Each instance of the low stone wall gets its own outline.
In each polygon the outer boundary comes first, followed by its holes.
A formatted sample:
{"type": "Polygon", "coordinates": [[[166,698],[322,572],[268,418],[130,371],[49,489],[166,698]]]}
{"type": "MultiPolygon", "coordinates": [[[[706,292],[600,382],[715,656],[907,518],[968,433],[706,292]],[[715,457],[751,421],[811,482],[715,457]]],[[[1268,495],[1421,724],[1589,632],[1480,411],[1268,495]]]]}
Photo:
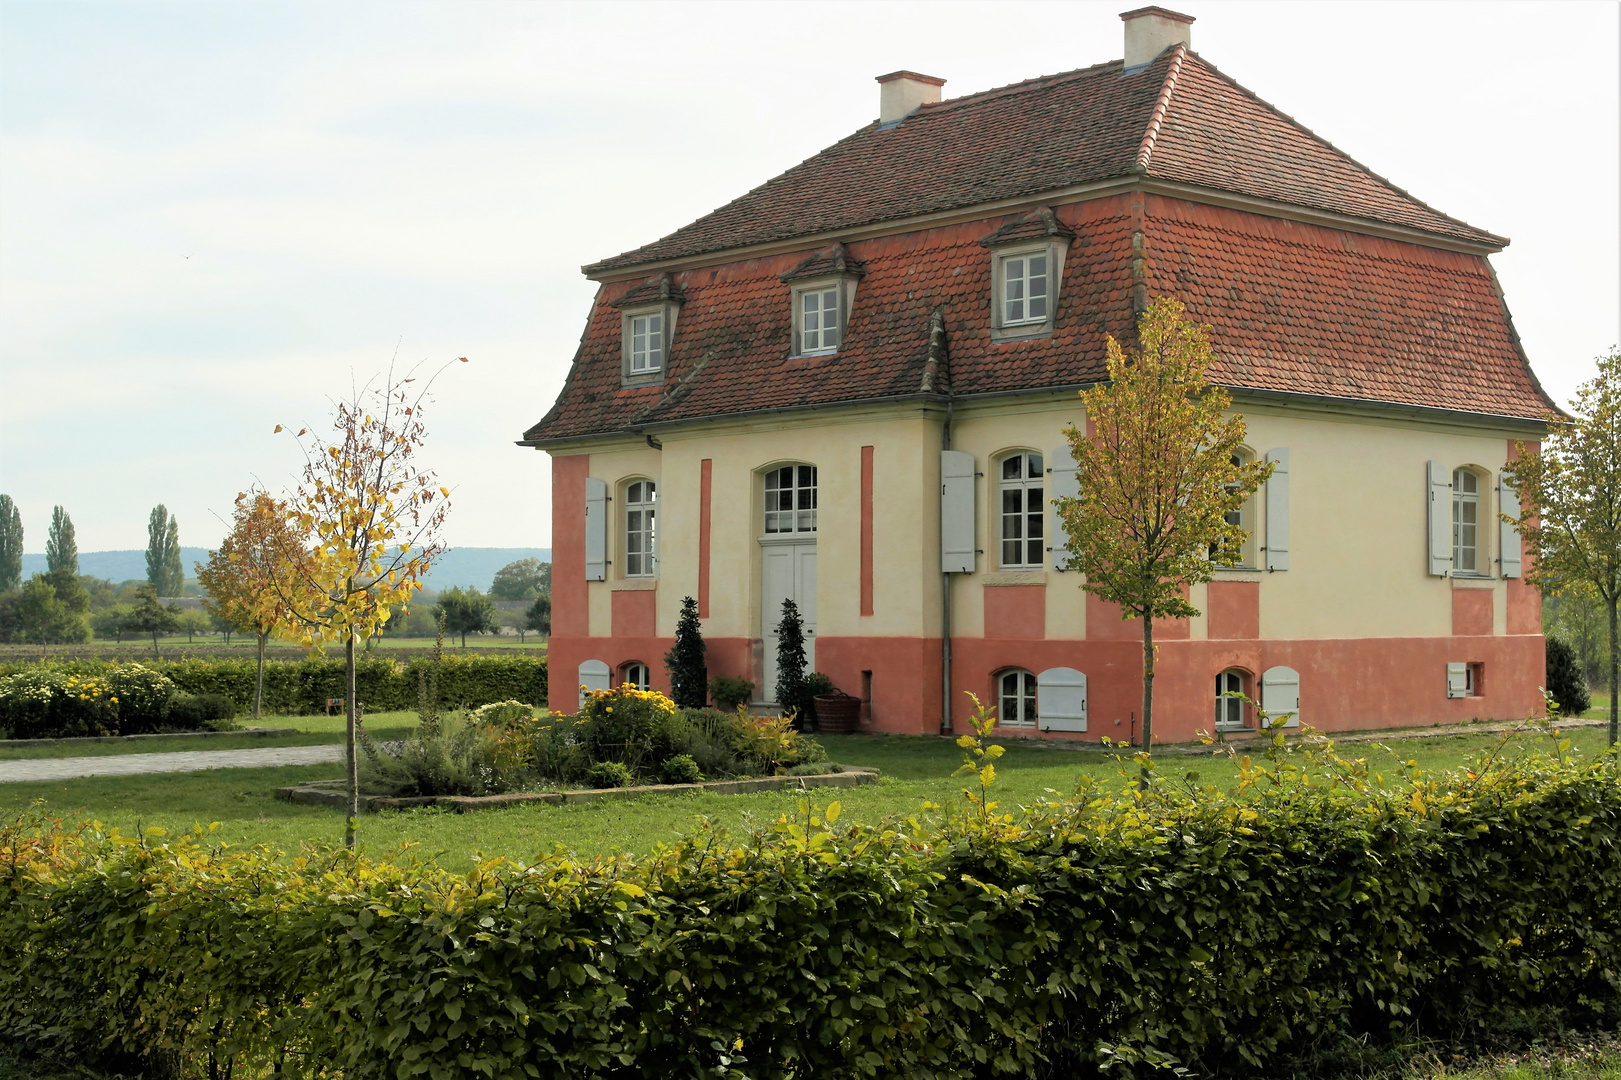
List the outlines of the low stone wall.
{"type": "MultiPolygon", "coordinates": [[[[849,788],[877,784],[879,770],[865,767],[845,767],[843,772],[814,776],[787,776],[711,781],[687,784],[649,785],[604,789],[586,789],[556,792],[516,793],[481,797],[461,796],[399,797],[361,794],[359,798],[361,813],[429,806],[450,808],[460,813],[486,809],[500,809],[523,803],[573,805],[631,799],[651,794],[679,794],[697,791],[709,791],[722,794],[743,794],[770,791],[821,788],[849,788]]],[[[293,803],[346,808],[348,803],[342,780],[313,782],[275,789],[275,798],[293,803]]]]}

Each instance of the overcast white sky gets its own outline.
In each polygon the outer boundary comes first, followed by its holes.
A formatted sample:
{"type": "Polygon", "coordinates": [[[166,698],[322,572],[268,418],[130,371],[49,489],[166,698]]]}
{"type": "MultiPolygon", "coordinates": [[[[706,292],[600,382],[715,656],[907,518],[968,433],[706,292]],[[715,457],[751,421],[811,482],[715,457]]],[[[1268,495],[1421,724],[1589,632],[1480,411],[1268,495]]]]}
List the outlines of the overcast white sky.
{"type": "MultiPolygon", "coordinates": [[[[389,360],[472,358],[446,374],[430,414],[429,460],[455,492],[447,539],[462,546],[549,545],[548,458],[512,444],[548,407],[564,377],[594,290],[577,267],[659,237],[828,145],[877,115],[876,75],[904,67],[946,78],[949,97],[1121,56],[1121,12],[1137,2],[965,3],[92,3],[0,1],[0,489],[21,504],[30,552],[42,551],[52,504],[68,507],[82,550],[144,547],[147,511],[161,500],[178,515],[185,544],[216,544],[235,493],[256,479],[280,489],[299,459],[274,424],[325,424],[329,398],[389,360]]],[[[1198,3],[1169,4],[1196,16],[1194,48],[1242,83],[1431,205],[1514,240],[1494,261],[1537,373],[1559,401],[1592,372],[1592,358],[1618,341],[1618,9],[1615,3],[1198,3]]]]}

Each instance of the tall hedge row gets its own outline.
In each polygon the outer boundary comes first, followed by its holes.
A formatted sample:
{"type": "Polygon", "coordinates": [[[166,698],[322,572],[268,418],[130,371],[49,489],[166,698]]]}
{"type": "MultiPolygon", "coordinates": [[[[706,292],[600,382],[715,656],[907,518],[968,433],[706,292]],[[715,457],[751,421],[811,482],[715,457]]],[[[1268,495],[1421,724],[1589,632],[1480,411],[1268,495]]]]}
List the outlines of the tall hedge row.
{"type": "Polygon", "coordinates": [[[144,1075],[411,1077],[972,1078],[1146,1073],[1171,1064],[1199,1075],[1268,1075],[1293,1054],[1349,1036],[1382,1046],[1411,1031],[1468,1042],[1485,1032],[1621,1020],[1621,771],[1613,754],[1588,762],[1550,755],[1480,764],[1466,773],[1374,781],[1347,762],[1298,760],[1248,770],[1231,796],[1173,779],[1135,783],[1116,795],[1084,786],[1076,797],[1007,814],[968,807],[878,827],[848,826],[812,809],[747,836],[706,832],[646,859],[579,862],[558,853],[524,866],[492,860],[466,872],[364,861],[333,851],[296,857],[207,846],[206,839],[121,838],[24,817],[0,832],[0,1031],[12,1045],[144,1075]]]}
{"type": "MultiPolygon", "coordinates": [[[[474,707],[496,701],[516,700],[543,705],[547,700],[547,660],[506,654],[491,656],[449,654],[439,661],[437,684],[441,704],[453,707],[474,707]]],[[[308,714],[326,711],[326,700],[345,696],[345,664],[340,658],[311,658],[299,661],[266,661],[264,707],[269,713],[308,714]]],[[[190,658],[181,660],[147,660],[142,665],[171,679],[181,690],[193,694],[223,694],[245,708],[252,707],[256,667],[252,659],[218,658],[190,658]]],[[[435,662],[430,657],[419,657],[403,663],[374,655],[357,661],[357,697],[365,710],[373,712],[416,708],[419,701],[420,674],[429,671],[435,662]]],[[[115,665],[95,660],[72,660],[52,666],[79,675],[103,675],[115,665]]],[[[0,676],[40,665],[0,665],[0,676]]]]}

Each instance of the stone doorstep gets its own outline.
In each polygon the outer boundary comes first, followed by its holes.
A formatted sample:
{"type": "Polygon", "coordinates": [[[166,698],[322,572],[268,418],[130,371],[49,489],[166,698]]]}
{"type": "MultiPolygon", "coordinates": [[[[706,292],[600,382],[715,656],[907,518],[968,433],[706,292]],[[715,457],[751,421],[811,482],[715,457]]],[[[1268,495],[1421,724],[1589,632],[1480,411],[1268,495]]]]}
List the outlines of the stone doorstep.
{"type": "MultiPolygon", "coordinates": [[[[515,793],[482,797],[448,796],[396,797],[363,794],[359,796],[361,813],[438,805],[460,813],[488,809],[500,809],[524,803],[540,803],[552,805],[575,805],[631,799],[651,794],[678,794],[697,791],[733,794],[783,790],[808,790],[812,788],[847,788],[877,784],[878,769],[850,766],[840,773],[812,776],[788,776],[712,781],[688,784],[654,785],[558,792],[515,793]]],[[[275,798],[293,803],[344,808],[348,803],[342,780],[313,782],[275,789],[275,798]]]]}
{"type": "Polygon", "coordinates": [[[302,734],[298,729],[282,728],[247,728],[234,731],[212,732],[170,732],[123,736],[22,739],[10,739],[0,740],[0,749],[40,746],[118,743],[138,743],[142,741],[203,738],[214,737],[255,737],[266,738],[302,734]]]}

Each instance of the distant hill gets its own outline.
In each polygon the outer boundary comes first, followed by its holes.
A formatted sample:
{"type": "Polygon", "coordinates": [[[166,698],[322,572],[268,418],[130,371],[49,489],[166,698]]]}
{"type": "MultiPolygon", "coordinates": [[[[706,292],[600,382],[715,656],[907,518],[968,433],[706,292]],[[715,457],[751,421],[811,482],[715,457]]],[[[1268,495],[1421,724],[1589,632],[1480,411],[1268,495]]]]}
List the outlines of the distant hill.
{"type": "MultiPolygon", "coordinates": [[[[426,588],[437,592],[452,587],[474,587],[488,591],[497,570],[511,562],[527,558],[536,558],[544,562],[550,561],[550,549],[519,548],[458,547],[450,550],[434,564],[424,582],[426,588]]],[[[145,550],[81,552],[79,556],[80,573],[119,582],[146,577],[145,550]]],[[[194,563],[207,561],[209,550],[201,547],[181,547],[182,563],[189,578],[195,576],[194,563]]],[[[24,554],[23,571],[25,576],[47,570],[45,554],[24,554]]]]}

